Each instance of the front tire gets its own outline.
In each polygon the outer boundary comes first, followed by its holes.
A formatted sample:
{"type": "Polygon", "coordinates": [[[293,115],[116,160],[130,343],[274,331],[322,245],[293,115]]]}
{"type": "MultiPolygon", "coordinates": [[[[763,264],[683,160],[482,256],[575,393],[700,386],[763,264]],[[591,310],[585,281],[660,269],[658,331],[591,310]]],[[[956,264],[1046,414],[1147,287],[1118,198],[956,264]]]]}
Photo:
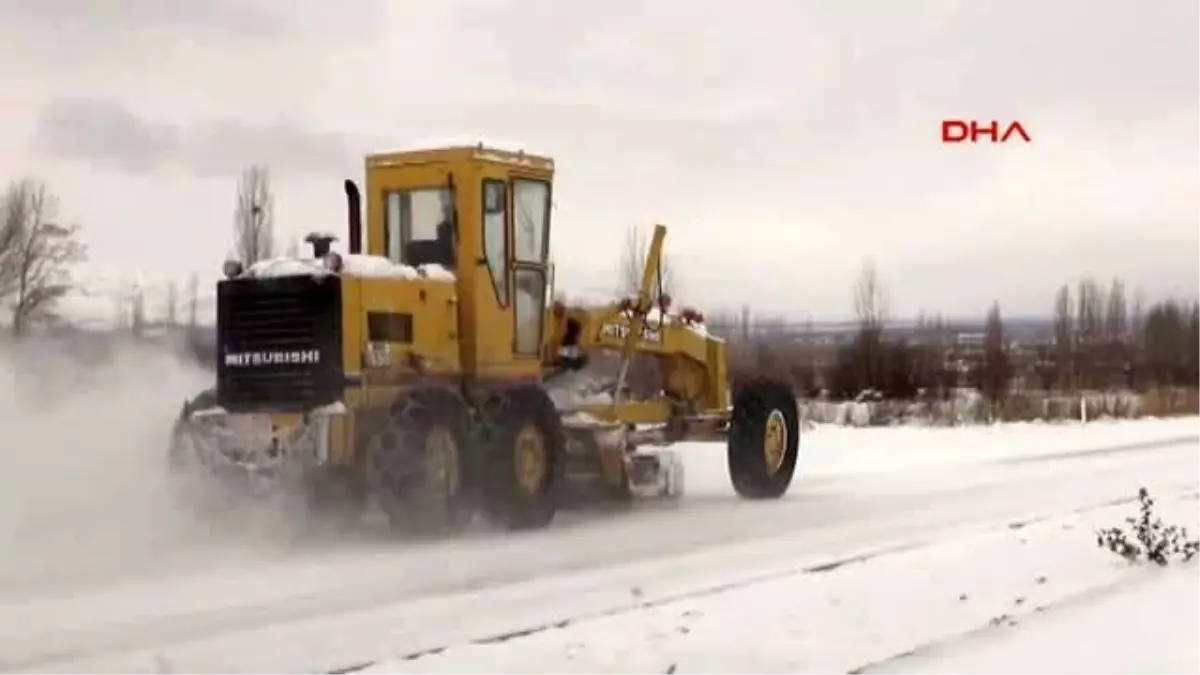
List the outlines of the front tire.
{"type": "Polygon", "coordinates": [[[402,395],[376,425],[366,443],[367,467],[367,484],[395,529],[408,533],[423,534],[441,534],[463,529],[472,518],[473,506],[466,470],[469,419],[466,404],[456,392],[440,389],[424,389],[402,395]]]}
{"type": "Polygon", "coordinates": [[[789,387],[781,383],[766,379],[756,379],[735,388],[733,412],[730,425],[727,449],[727,458],[732,485],[739,496],[750,499],[772,499],[782,497],[787,491],[793,478],[799,454],[799,416],[797,402],[789,387]]]}

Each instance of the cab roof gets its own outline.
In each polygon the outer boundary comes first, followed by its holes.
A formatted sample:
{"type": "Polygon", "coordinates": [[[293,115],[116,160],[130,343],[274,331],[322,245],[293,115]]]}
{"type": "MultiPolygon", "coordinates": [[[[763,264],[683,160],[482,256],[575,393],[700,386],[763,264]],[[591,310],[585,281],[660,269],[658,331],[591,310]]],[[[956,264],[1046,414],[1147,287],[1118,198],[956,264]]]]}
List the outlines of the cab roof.
{"type": "Polygon", "coordinates": [[[375,168],[434,163],[447,163],[481,161],[535,169],[552,172],[554,168],[554,161],[550,157],[528,153],[522,150],[511,150],[479,144],[472,145],[451,145],[369,154],[366,158],[367,168],[375,168]]]}

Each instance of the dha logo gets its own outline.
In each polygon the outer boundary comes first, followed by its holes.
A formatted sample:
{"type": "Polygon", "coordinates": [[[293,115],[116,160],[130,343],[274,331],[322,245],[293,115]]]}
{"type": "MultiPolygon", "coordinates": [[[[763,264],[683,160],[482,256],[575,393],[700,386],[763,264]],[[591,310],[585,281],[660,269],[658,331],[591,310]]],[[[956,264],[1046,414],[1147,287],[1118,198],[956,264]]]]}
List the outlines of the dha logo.
{"type": "Polygon", "coordinates": [[[274,365],[313,365],[319,363],[321,355],[319,350],[315,349],[308,350],[270,351],[242,352],[225,353],[224,362],[227,367],[250,367],[274,365]]]}
{"type": "Polygon", "coordinates": [[[942,121],[941,128],[942,142],[946,144],[963,142],[978,143],[981,136],[986,138],[991,143],[1006,143],[1015,137],[1027,143],[1031,143],[1032,139],[1020,121],[1015,120],[1002,127],[1002,121],[994,120],[983,121],[974,120],[946,119],[942,121]]]}

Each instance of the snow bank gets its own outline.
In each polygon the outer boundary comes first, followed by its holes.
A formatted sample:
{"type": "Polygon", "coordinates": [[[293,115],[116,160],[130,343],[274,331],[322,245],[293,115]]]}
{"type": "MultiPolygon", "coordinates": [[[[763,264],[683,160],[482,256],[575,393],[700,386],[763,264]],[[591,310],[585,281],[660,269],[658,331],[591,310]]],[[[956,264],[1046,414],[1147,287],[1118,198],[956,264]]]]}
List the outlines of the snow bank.
{"type": "MultiPolygon", "coordinates": [[[[881,427],[859,428],[828,425],[802,430],[800,438],[801,462],[797,468],[799,479],[853,476],[878,476],[901,486],[916,473],[968,470],[996,461],[1021,461],[1092,450],[1191,438],[1200,436],[1200,417],[1186,417],[1155,420],[1115,420],[1071,424],[1019,423],[957,427],[881,427]]],[[[688,460],[688,493],[730,493],[724,452],[714,452],[703,443],[683,443],[676,446],[688,460]]],[[[975,479],[984,482],[995,475],[981,469],[975,479]]]]}
{"type": "Polygon", "coordinates": [[[1082,423],[1012,423],[959,427],[925,427],[855,428],[824,425],[802,434],[802,442],[818,447],[820,452],[814,459],[822,470],[855,470],[872,471],[902,468],[943,467],[977,463],[1007,458],[1024,458],[1189,437],[1200,435],[1200,418],[1194,416],[1157,420],[1111,420],[1082,423]]]}
{"type": "MultiPolygon", "coordinates": [[[[903,424],[940,426],[988,423],[990,410],[980,393],[972,389],[958,389],[950,400],[924,401],[883,400],[833,401],[814,399],[801,401],[801,414],[804,419],[815,422],[861,426],[886,426],[903,424]]],[[[1088,421],[1119,418],[1138,418],[1154,404],[1147,405],[1147,395],[1129,391],[1093,392],[1065,395],[1034,391],[1013,392],[997,414],[1006,421],[1048,420],[1053,421],[1088,421]]],[[[1187,411],[1186,400],[1168,404],[1171,410],[1187,411]]]]}
{"type": "MultiPolygon", "coordinates": [[[[884,552],[830,567],[777,573],[656,602],[638,603],[639,590],[631,598],[632,609],[551,626],[509,638],[460,644],[426,656],[379,662],[363,672],[492,672],[509,673],[616,672],[846,672],[874,664],[890,673],[894,656],[983,630],[995,634],[1044,610],[1106,586],[1136,580],[1155,571],[1131,566],[1095,544],[1091,529],[1120,521],[1134,507],[1124,505],[1015,528],[1006,528],[899,552],[884,552]]],[[[1164,642],[1192,645],[1184,672],[1195,672],[1195,620],[1187,619],[1157,623],[1162,632],[1139,642],[1108,637],[1109,646],[1120,649],[1127,662],[1149,663],[1164,642]]],[[[1061,660],[1058,669],[1038,662],[1001,669],[985,658],[953,663],[944,672],[1082,671],[1061,660]]],[[[1097,636],[1111,636],[1126,618],[1097,616],[1099,633],[1085,633],[1051,647],[1063,660],[1077,654],[1079,644],[1095,644],[1097,636]]],[[[1193,528],[1200,519],[1193,498],[1160,501],[1165,517],[1193,528]]],[[[1163,598],[1159,610],[1176,617],[1192,617],[1200,608],[1200,597],[1192,593],[1163,598]]],[[[1194,565],[1184,575],[1197,576],[1194,565]]],[[[923,662],[920,672],[932,670],[923,662]]]]}

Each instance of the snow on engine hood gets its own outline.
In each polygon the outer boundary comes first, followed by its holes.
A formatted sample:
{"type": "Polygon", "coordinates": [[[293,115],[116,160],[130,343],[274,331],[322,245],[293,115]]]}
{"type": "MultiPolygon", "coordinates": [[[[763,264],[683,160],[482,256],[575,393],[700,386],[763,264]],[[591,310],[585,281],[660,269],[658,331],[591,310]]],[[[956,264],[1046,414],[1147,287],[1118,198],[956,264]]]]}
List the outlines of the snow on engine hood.
{"type": "MultiPolygon", "coordinates": [[[[436,281],[451,282],[455,281],[455,275],[443,266],[436,264],[428,264],[412,266],[395,263],[383,256],[359,254],[338,254],[342,261],[342,275],[370,278],[411,279],[427,279],[436,281]]],[[[310,258],[279,257],[256,262],[245,270],[241,276],[247,278],[272,278],[302,276],[324,276],[334,273],[319,262],[310,258]]]]}

